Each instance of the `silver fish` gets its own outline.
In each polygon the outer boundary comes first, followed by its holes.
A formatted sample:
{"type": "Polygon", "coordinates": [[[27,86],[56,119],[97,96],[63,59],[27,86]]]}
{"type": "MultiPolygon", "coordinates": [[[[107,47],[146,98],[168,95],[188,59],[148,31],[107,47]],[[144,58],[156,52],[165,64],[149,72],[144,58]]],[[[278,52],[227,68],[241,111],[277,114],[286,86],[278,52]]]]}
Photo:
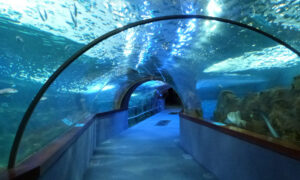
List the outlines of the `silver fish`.
{"type": "Polygon", "coordinates": [[[17,93],[19,91],[17,89],[9,88],[3,88],[5,89],[0,89],[0,95],[5,95],[17,93]]]}
{"type": "Polygon", "coordinates": [[[22,37],[20,36],[16,36],[16,41],[20,43],[24,43],[24,41],[22,37]]]}
{"type": "Polygon", "coordinates": [[[259,110],[256,110],[263,119],[267,126],[269,130],[273,137],[278,138],[279,138],[279,136],[275,129],[273,128],[269,120],[265,114],[265,113],[259,110]]]}
{"type": "MultiPolygon", "coordinates": [[[[37,9],[40,16],[43,21],[46,21],[45,17],[41,14],[39,7],[38,9],[37,9]]],[[[45,11],[44,12],[45,14],[45,11]]]]}
{"type": "Polygon", "coordinates": [[[40,101],[44,101],[47,100],[47,97],[43,96],[40,100],[40,101]]]}
{"type": "Polygon", "coordinates": [[[46,10],[44,10],[44,15],[46,21],[48,19],[46,10]]]}
{"type": "Polygon", "coordinates": [[[76,18],[77,16],[78,11],[77,13],[77,7],[75,3],[74,4],[74,14],[76,18]]]}
{"type": "Polygon", "coordinates": [[[71,11],[72,10],[69,10],[70,12],[71,18],[73,22],[75,27],[77,27],[77,21],[74,17],[72,12],[71,11]]]}
{"type": "Polygon", "coordinates": [[[267,117],[263,114],[260,115],[263,117],[263,118],[267,126],[273,137],[278,138],[279,138],[279,136],[275,130],[272,126],[267,117]]]}

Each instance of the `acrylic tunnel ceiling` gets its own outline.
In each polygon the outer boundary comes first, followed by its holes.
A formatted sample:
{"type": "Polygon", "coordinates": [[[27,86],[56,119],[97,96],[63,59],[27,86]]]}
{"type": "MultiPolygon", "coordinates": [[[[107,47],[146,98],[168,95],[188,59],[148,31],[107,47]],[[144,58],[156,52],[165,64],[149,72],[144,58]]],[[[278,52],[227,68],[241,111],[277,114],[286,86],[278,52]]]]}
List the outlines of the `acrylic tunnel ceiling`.
{"type": "MultiPolygon", "coordinates": [[[[2,70],[3,75],[10,76],[21,80],[25,79],[43,83],[65,59],[81,47],[101,35],[109,31],[135,21],[164,15],[185,14],[201,14],[211,16],[223,17],[256,27],[281,39],[299,50],[300,46],[299,38],[300,18],[299,12],[300,8],[299,1],[252,1],[232,1],[228,2],[219,0],[198,1],[183,1],[177,0],[163,1],[159,0],[145,1],[123,1],[119,0],[91,1],[63,1],[45,0],[41,1],[25,0],[21,2],[14,0],[8,1],[0,0],[0,13],[2,34],[8,34],[2,39],[3,46],[9,45],[15,48],[11,51],[18,51],[30,54],[32,59],[26,59],[21,56],[17,58],[17,62],[9,62],[10,69],[2,70]],[[33,52],[40,53],[43,57],[37,55],[38,60],[34,59],[33,52]],[[17,69],[22,73],[13,73],[17,69]]],[[[292,53],[277,44],[261,43],[258,38],[252,38],[251,33],[244,29],[213,21],[192,20],[187,20],[155,23],[141,29],[137,28],[131,29],[125,32],[119,38],[125,42],[121,44],[108,43],[100,48],[95,48],[85,55],[89,57],[102,57],[114,59],[118,56],[123,58],[117,62],[112,62],[113,65],[120,64],[134,69],[141,65],[146,64],[147,60],[163,57],[163,68],[170,67],[169,62],[178,57],[188,59],[192,63],[197,63],[204,60],[209,62],[203,72],[232,72],[253,69],[275,67],[290,67],[297,61],[292,53]],[[239,43],[247,45],[234,54],[224,48],[215,46],[215,44],[225,47],[238,44],[234,38],[247,42],[239,43]],[[266,56],[268,60],[264,66],[256,66],[266,56]],[[209,56],[212,61],[206,58],[199,58],[198,54],[209,56]],[[230,56],[225,55],[222,51],[230,52],[230,56]],[[223,40],[218,40],[217,36],[223,36],[223,40]],[[127,62],[139,60],[131,65],[127,62]],[[238,62],[237,66],[230,66],[238,62]],[[216,53],[218,58],[213,57],[216,53]],[[224,56],[220,57],[218,52],[224,56]]]]}
{"type": "MultiPolygon", "coordinates": [[[[56,80],[45,93],[33,114],[24,135],[24,139],[21,144],[22,153],[18,159],[22,159],[46,144],[80,120],[91,116],[96,113],[111,110],[117,108],[119,99],[127,88],[140,80],[150,78],[158,79],[169,84],[177,91],[183,102],[186,109],[201,109],[201,101],[207,99],[216,99],[217,90],[228,87],[232,89],[241,88],[247,89],[251,88],[256,91],[275,86],[288,86],[295,75],[299,74],[300,60],[297,54],[280,44],[258,33],[242,27],[226,23],[199,19],[178,19],[155,22],[132,28],[111,37],[95,46],[68,67],[56,80]],[[33,133],[41,133],[45,136],[36,137],[33,133]],[[35,147],[28,146],[35,143],[35,147]]],[[[1,157],[2,166],[6,166],[10,149],[19,124],[25,111],[39,89],[59,66],[75,52],[96,38],[114,29],[136,21],[160,16],[184,14],[198,14],[225,18],[258,28],[282,40],[300,52],[300,1],[260,0],[231,1],[213,0],[150,0],[146,1],[118,0],[80,0],[76,1],[62,0],[58,1],[52,0],[0,0],[0,85],[1,105],[0,114],[1,142],[7,146],[1,148],[5,155],[1,157]],[[7,121],[11,122],[8,129],[7,121]]],[[[239,94],[243,95],[246,91],[240,90],[239,94]]]]}

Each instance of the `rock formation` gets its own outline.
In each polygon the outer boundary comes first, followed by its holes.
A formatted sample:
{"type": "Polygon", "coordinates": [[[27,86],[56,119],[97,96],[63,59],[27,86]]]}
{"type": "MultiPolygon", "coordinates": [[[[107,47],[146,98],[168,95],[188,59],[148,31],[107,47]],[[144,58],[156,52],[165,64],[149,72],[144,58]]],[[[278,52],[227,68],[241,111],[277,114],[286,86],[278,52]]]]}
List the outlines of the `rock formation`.
{"type": "Polygon", "coordinates": [[[273,88],[257,93],[251,93],[243,98],[236,97],[233,92],[228,91],[224,91],[220,93],[216,110],[214,113],[214,120],[243,128],[262,134],[274,137],[274,133],[269,130],[274,129],[280,138],[286,140],[291,141],[300,145],[300,76],[295,76],[291,89],[285,88],[273,88]],[[239,114],[232,114],[237,113],[239,114]]]}
{"type": "Polygon", "coordinates": [[[300,75],[299,75],[295,77],[294,77],[292,85],[292,89],[295,90],[300,90],[300,75]]]}

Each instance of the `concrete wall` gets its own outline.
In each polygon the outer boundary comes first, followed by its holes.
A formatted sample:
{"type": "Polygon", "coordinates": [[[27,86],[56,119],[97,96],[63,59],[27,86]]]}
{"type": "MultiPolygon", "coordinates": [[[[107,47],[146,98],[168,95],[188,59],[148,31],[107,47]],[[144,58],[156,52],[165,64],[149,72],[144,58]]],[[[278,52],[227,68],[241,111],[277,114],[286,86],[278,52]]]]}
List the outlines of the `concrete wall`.
{"type": "Polygon", "coordinates": [[[245,180],[300,180],[300,161],[295,160],[280,154],[247,142],[226,134],[222,133],[218,131],[185,119],[181,116],[180,121],[180,142],[183,149],[192,155],[194,159],[204,166],[222,180],[236,180],[240,179],[245,180]]]}
{"type": "Polygon", "coordinates": [[[109,138],[120,133],[128,127],[128,114],[127,110],[101,116],[96,116],[94,121],[90,127],[86,129],[84,133],[73,143],[53,165],[39,178],[42,180],[81,180],[85,171],[88,166],[90,159],[96,146],[96,145],[109,138]]]}
{"type": "Polygon", "coordinates": [[[99,117],[95,117],[96,119],[96,129],[97,131],[96,136],[97,134],[96,140],[96,144],[97,146],[103,142],[104,141],[118,134],[128,128],[128,111],[126,110],[127,111],[122,111],[112,114],[99,117]]]}

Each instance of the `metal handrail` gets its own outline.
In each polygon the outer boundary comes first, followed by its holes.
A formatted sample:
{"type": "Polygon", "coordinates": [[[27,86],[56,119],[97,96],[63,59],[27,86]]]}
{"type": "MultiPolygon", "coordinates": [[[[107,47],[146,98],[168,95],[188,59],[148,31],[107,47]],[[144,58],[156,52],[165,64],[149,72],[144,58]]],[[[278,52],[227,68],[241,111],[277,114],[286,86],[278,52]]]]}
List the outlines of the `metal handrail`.
{"type": "Polygon", "coordinates": [[[129,119],[133,119],[142,115],[151,111],[156,110],[154,109],[159,109],[159,107],[155,107],[157,108],[153,108],[149,110],[143,112],[139,114],[132,117],[127,118],[129,119]]]}

